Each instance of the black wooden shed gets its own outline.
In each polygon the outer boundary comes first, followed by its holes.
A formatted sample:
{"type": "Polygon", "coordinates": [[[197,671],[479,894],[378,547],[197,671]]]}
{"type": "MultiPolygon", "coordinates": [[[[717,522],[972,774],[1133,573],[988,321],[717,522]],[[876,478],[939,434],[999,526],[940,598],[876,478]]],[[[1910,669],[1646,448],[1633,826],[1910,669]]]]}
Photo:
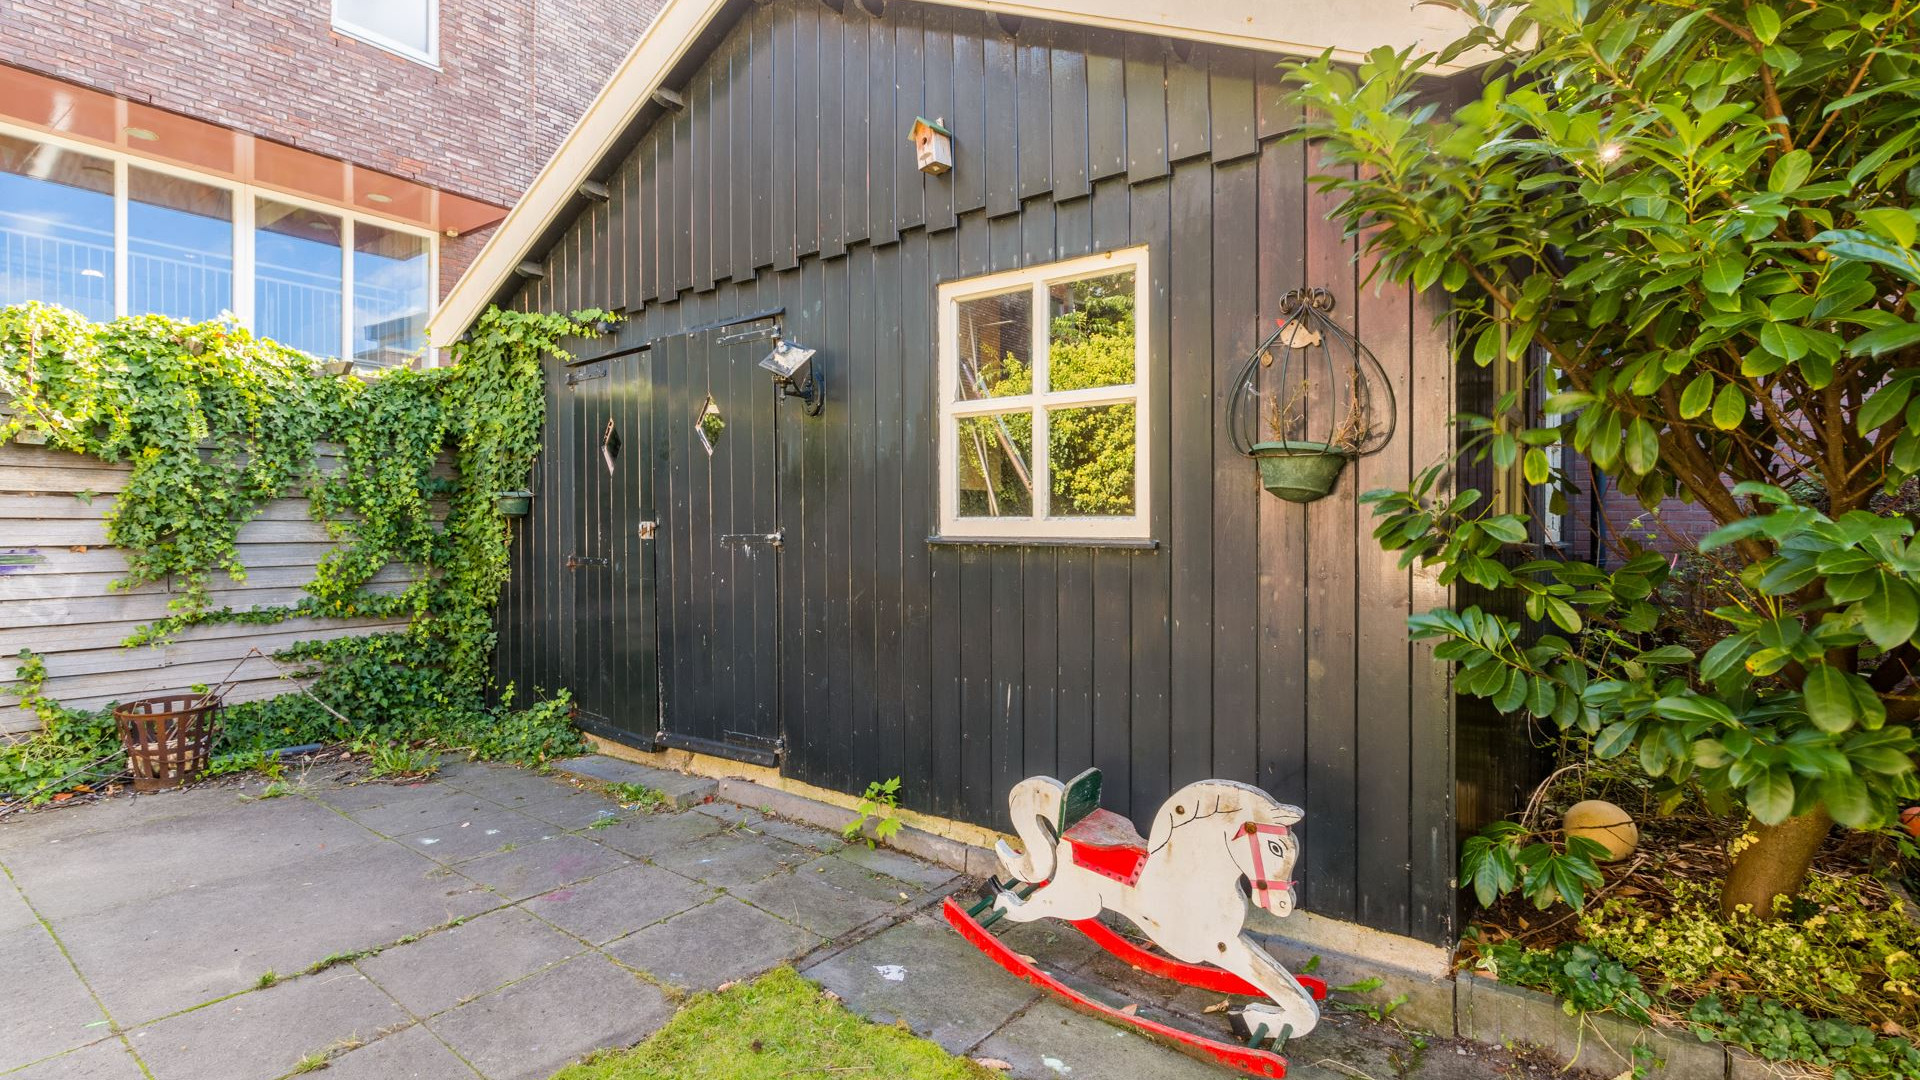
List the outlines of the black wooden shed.
{"type": "Polygon", "coordinates": [[[1276,67],[1287,55],[1437,36],[1395,4],[1318,5],[1320,26],[1295,27],[1305,6],[1197,0],[1179,27],[1128,13],[1141,2],[1043,4],[674,0],[435,318],[440,339],[459,333],[487,301],[538,309],[619,308],[625,321],[548,370],[550,416],[529,516],[514,521],[513,577],[499,608],[498,676],[523,686],[571,687],[589,731],[638,748],[670,746],[776,766],[784,776],[845,793],[897,774],[909,808],[991,827],[1004,825],[1006,791],[1023,776],[1103,768],[1109,808],[1144,821],[1176,787],[1209,775],[1251,782],[1304,809],[1301,903],[1307,910],[1430,942],[1447,942],[1456,927],[1456,829],[1500,805],[1505,750],[1482,739],[1466,761],[1444,667],[1406,636],[1408,612],[1449,602],[1449,591],[1376,549],[1358,491],[1399,483],[1447,450],[1461,387],[1432,298],[1361,283],[1367,271],[1309,183],[1313,148],[1282,139],[1294,122],[1276,67]],[[1331,497],[1302,507],[1268,496],[1228,438],[1224,414],[1243,359],[1271,326],[1286,290],[1328,288],[1336,317],[1379,357],[1398,397],[1397,433],[1384,452],[1352,465],[1331,497]],[[1117,504],[1062,504],[1061,477],[1078,467],[1059,434],[1103,407],[1131,419],[1117,504]],[[1061,320],[1121,295],[1140,364],[1123,375],[1069,377],[1061,320]],[[780,396],[762,361],[776,336],[809,349],[826,394],[819,416],[780,396]],[[922,116],[953,133],[951,172],[921,173],[907,135],[922,116]],[[941,394],[955,352],[990,359],[961,373],[978,393],[941,394]],[[979,518],[1012,500],[1028,528],[979,518]],[[995,394],[1026,405],[989,417],[995,394]]]}

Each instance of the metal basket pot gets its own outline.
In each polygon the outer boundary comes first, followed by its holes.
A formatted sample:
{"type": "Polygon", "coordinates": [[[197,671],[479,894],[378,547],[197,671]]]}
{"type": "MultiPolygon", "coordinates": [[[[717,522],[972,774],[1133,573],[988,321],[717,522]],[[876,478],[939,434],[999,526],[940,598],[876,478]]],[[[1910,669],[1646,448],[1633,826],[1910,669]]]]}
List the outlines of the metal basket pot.
{"type": "Polygon", "coordinates": [[[1263,487],[1283,500],[1298,503],[1315,501],[1329,494],[1352,455],[1327,443],[1306,441],[1269,441],[1254,444],[1249,450],[1258,463],[1263,487]]]}
{"type": "Polygon", "coordinates": [[[208,765],[213,735],[212,714],[219,704],[212,695],[176,695],[147,698],[115,706],[113,713],[137,791],[158,791],[177,787],[196,778],[208,765]]]}

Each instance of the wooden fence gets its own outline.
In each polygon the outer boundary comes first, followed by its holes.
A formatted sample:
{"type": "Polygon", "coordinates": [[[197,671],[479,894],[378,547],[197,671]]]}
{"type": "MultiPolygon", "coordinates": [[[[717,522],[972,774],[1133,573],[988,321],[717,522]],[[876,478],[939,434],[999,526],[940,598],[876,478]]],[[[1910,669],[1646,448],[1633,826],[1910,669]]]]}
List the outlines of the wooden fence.
{"type": "MultiPolygon", "coordinates": [[[[126,647],[120,643],[144,625],[166,616],[176,593],[170,580],[128,589],[110,588],[127,570],[124,554],[107,543],[105,518],[117,493],[125,487],[130,467],[42,447],[0,444],[0,739],[36,730],[39,720],[19,703],[16,674],[22,648],[43,655],[49,675],[43,692],[69,706],[83,709],[235,679],[224,700],[234,703],[271,697],[295,688],[270,659],[244,658],[254,648],[266,655],[295,642],[404,628],[404,619],[294,619],[272,625],[228,624],[190,628],[165,645],[126,647]]],[[[323,523],[311,519],[305,499],[287,498],[272,502],[237,534],[245,580],[219,575],[212,582],[211,607],[243,609],[297,604],[318,560],[332,546],[323,523]]],[[[410,576],[402,567],[390,567],[375,578],[372,591],[398,591],[410,576]]],[[[322,447],[322,468],[337,460],[337,451],[322,447]]]]}

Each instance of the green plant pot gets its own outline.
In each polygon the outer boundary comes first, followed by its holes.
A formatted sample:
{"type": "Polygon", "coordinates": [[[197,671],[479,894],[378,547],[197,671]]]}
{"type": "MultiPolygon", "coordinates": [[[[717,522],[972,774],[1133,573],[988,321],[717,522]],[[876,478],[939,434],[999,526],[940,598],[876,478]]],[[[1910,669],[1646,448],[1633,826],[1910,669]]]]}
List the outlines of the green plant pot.
{"type": "Polygon", "coordinates": [[[509,517],[524,517],[530,513],[531,503],[531,492],[502,492],[497,495],[496,504],[499,514],[509,517]]]}
{"type": "Polygon", "coordinates": [[[1251,451],[1258,464],[1262,483],[1266,490],[1287,502],[1308,503],[1324,497],[1330,493],[1352,455],[1322,442],[1288,441],[1271,441],[1254,444],[1251,451]]]}

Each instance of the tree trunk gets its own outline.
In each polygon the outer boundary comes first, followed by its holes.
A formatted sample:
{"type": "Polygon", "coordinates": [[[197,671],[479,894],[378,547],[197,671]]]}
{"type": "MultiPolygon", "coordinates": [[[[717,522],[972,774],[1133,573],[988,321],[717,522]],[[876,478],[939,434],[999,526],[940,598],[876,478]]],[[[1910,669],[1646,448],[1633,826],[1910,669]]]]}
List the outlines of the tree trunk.
{"type": "Polygon", "coordinates": [[[1796,895],[1802,887],[1812,860],[1829,831],[1832,821],[1824,807],[1817,807],[1809,813],[1769,826],[1750,821],[1749,832],[1758,835],[1758,840],[1742,850],[1736,858],[1723,890],[1722,913],[1730,916],[1743,904],[1759,918],[1768,919],[1775,917],[1774,901],[1778,897],[1796,895]]]}

